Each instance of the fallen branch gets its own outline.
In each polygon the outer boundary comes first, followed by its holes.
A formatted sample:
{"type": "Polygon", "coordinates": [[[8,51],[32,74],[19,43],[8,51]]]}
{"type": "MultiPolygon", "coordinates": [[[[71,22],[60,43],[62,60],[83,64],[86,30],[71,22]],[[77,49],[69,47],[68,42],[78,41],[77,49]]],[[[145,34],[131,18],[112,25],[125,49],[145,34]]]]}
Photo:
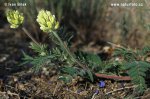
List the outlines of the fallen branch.
{"type": "Polygon", "coordinates": [[[127,76],[121,76],[111,75],[101,74],[95,73],[96,76],[100,78],[110,79],[115,80],[126,81],[130,81],[131,79],[131,77],[127,76]]]}

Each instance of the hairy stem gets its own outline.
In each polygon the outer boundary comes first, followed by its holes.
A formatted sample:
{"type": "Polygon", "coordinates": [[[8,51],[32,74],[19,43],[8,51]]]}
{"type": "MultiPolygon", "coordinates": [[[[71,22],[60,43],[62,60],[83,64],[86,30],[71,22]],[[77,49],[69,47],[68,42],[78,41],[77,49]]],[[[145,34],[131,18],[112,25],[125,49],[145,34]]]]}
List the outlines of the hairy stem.
{"type": "Polygon", "coordinates": [[[40,45],[31,35],[27,30],[26,28],[22,27],[22,29],[27,36],[36,44],[40,46],[40,45]]]}
{"type": "Polygon", "coordinates": [[[78,65],[84,69],[88,69],[76,59],[75,58],[70,51],[67,46],[60,38],[54,30],[53,32],[54,36],[56,37],[59,42],[61,47],[66,51],[71,58],[73,62],[77,63],[78,65]]]}

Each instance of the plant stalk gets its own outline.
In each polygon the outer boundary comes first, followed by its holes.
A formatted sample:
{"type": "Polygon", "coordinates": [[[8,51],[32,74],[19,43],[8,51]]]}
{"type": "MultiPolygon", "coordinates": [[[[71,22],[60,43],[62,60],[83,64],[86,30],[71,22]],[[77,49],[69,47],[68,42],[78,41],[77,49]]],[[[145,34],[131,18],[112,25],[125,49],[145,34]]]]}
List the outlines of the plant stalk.
{"type": "Polygon", "coordinates": [[[40,45],[31,35],[27,30],[26,28],[22,27],[22,29],[27,36],[36,44],[40,46],[40,45]]]}
{"type": "Polygon", "coordinates": [[[53,31],[54,36],[57,38],[60,43],[60,46],[67,52],[70,57],[71,57],[72,61],[76,62],[78,65],[84,69],[88,69],[76,59],[74,57],[64,42],[63,42],[55,31],[53,31]]]}

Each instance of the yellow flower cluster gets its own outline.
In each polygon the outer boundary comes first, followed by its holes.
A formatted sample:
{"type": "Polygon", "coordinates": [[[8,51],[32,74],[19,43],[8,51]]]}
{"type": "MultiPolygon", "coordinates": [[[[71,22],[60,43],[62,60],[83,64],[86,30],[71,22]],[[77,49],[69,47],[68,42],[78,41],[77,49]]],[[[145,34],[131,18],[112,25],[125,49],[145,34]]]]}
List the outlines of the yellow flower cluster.
{"type": "Polygon", "coordinates": [[[24,19],[23,14],[21,13],[17,10],[8,10],[6,13],[8,22],[12,25],[9,27],[14,28],[18,28],[20,24],[21,25],[23,23],[24,19]]]}
{"type": "Polygon", "coordinates": [[[37,22],[38,22],[40,26],[41,27],[39,28],[45,32],[50,32],[54,31],[59,28],[59,22],[57,22],[55,16],[51,14],[51,12],[46,10],[46,11],[44,10],[40,10],[38,15],[37,18],[37,22]]]}

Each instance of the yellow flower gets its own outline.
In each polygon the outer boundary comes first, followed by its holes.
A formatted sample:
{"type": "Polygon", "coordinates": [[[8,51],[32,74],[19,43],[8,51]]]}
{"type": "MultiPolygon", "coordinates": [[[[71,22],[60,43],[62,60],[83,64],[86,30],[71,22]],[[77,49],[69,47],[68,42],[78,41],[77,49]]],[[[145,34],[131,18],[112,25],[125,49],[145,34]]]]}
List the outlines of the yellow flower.
{"type": "Polygon", "coordinates": [[[47,11],[43,10],[40,10],[38,15],[37,18],[37,22],[39,23],[40,27],[40,29],[44,31],[45,32],[51,32],[59,28],[59,22],[57,22],[55,16],[50,13],[52,12],[45,10],[47,11]]]}
{"type": "Polygon", "coordinates": [[[21,25],[23,23],[24,19],[23,13],[21,13],[17,10],[8,10],[6,13],[7,18],[8,22],[12,25],[9,27],[14,28],[18,28],[20,24],[21,25]]]}

